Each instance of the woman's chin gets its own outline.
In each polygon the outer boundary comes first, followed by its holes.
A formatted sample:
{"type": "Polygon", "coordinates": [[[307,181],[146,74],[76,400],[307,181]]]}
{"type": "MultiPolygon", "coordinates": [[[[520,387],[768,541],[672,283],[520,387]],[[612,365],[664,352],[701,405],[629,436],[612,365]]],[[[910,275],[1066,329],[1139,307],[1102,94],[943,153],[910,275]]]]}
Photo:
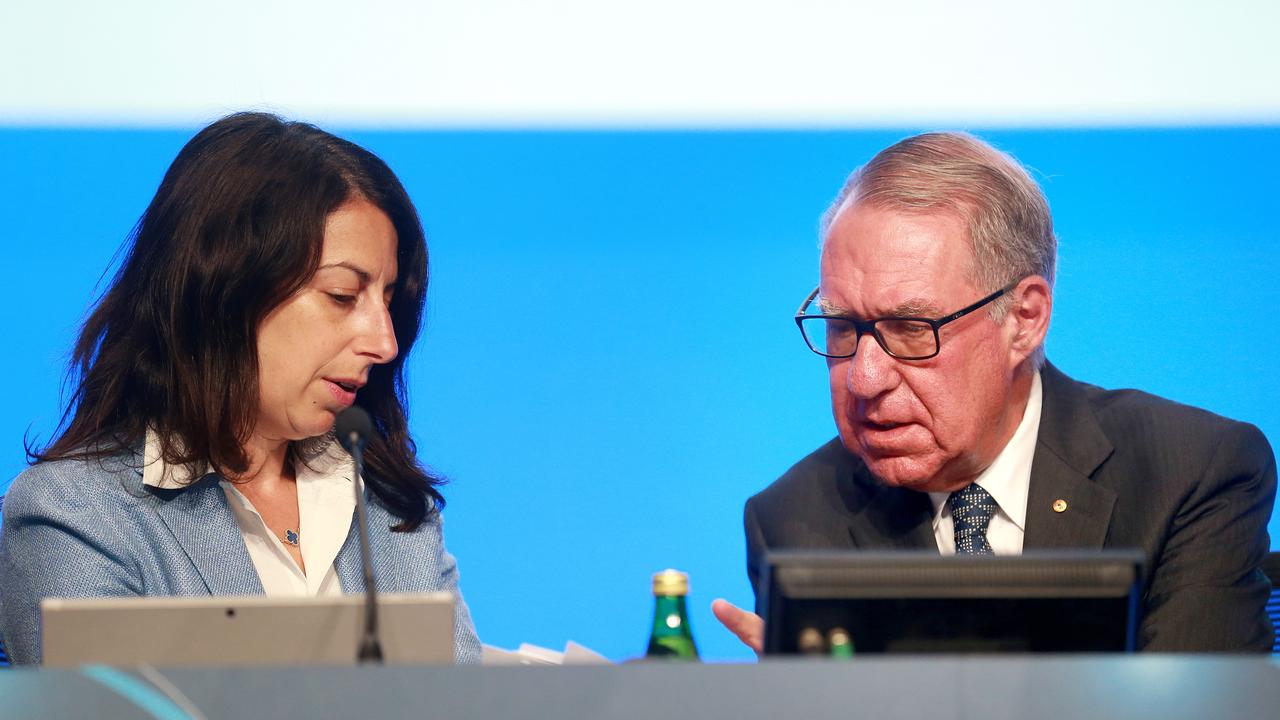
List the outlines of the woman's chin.
{"type": "Polygon", "coordinates": [[[290,441],[301,441],[325,435],[331,432],[336,421],[336,412],[328,411],[321,411],[313,413],[309,413],[307,417],[299,420],[295,420],[291,425],[289,436],[290,441]]]}

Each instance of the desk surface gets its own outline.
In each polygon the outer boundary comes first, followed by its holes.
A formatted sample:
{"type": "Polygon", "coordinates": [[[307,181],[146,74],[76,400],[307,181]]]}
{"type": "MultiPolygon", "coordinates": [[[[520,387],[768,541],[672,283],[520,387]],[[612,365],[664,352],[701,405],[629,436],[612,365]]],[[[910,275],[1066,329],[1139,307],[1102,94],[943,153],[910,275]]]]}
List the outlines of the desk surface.
{"type": "MultiPolygon", "coordinates": [[[[859,659],[844,663],[796,660],[734,665],[631,664],[626,666],[546,668],[502,667],[263,668],[165,669],[159,672],[208,720],[251,718],[541,718],[642,719],[734,717],[794,720],[824,718],[1050,718],[1141,717],[1145,718],[1280,717],[1280,663],[1268,658],[1185,656],[1139,657],[958,657],[859,659]]],[[[19,669],[0,672],[0,716],[7,718],[156,718],[166,720],[186,717],[138,673],[19,669]]]]}

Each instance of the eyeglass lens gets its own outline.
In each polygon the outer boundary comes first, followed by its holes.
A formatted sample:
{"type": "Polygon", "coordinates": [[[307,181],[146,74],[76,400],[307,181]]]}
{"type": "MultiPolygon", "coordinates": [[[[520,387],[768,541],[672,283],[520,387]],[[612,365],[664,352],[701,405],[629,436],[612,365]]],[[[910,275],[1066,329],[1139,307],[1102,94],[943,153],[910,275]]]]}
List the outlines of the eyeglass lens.
{"type": "MultiPolygon", "coordinates": [[[[879,342],[890,354],[905,359],[929,357],[937,352],[937,337],[930,324],[916,320],[898,319],[882,319],[877,321],[874,326],[879,342]]],[[[826,355],[845,357],[853,355],[857,351],[858,332],[854,323],[843,318],[804,318],[802,325],[806,339],[815,350],[826,355]]]]}

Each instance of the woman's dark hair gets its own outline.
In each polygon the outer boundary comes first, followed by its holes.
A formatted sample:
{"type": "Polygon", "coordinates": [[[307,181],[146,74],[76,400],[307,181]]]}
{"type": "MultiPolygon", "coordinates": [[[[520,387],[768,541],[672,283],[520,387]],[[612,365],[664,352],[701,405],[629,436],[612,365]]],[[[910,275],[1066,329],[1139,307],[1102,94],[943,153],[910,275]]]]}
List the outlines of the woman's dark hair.
{"type": "Polygon", "coordinates": [[[436,488],[441,482],[418,464],[407,421],[404,364],[419,332],[427,286],[427,250],[419,216],[402,185],[382,159],[357,146],[310,125],[259,113],[241,113],[222,118],[198,133],[179,152],[134,231],[121,268],[83,326],[73,352],[68,380],[72,393],[56,439],[45,448],[27,450],[33,463],[66,458],[102,458],[142,444],[150,426],[159,438],[164,462],[174,465],[210,464],[220,474],[246,472],[249,464],[243,448],[259,417],[257,331],[267,314],[307,283],[319,265],[326,218],[349,200],[361,198],[380,208],[395,225],[399,273],[389,311],[400,353],[391,363],[373,366],[358,401],[374,419],[375,433],[365,452],[369,488],[402,522],[396,530],[413,530],[445,502],[436,488]]]}

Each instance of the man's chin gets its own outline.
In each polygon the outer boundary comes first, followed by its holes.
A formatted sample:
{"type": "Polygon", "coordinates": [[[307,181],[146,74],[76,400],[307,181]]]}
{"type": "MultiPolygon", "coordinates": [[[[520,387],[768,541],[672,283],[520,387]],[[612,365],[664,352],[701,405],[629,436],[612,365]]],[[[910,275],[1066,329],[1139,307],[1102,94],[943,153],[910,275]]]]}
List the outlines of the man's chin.
{"type": "Polygon", "coordinates": [[[885,485],[927,492],[931,490],[939,470],[938,464],[927,458],[908,454],[894,455],[862,451],[857,453],[872,474],[885,485]]]}
{"type": "Polygon", "coordinates": [[[841,432],[840,438],[847,451],[861,459],[871,473],[886,485],[915,489],[927,484],[940,469],[935,453],[936,448],[913,437],[895,437],[896,442],[879,442],[877,436],[841,432]]]}

